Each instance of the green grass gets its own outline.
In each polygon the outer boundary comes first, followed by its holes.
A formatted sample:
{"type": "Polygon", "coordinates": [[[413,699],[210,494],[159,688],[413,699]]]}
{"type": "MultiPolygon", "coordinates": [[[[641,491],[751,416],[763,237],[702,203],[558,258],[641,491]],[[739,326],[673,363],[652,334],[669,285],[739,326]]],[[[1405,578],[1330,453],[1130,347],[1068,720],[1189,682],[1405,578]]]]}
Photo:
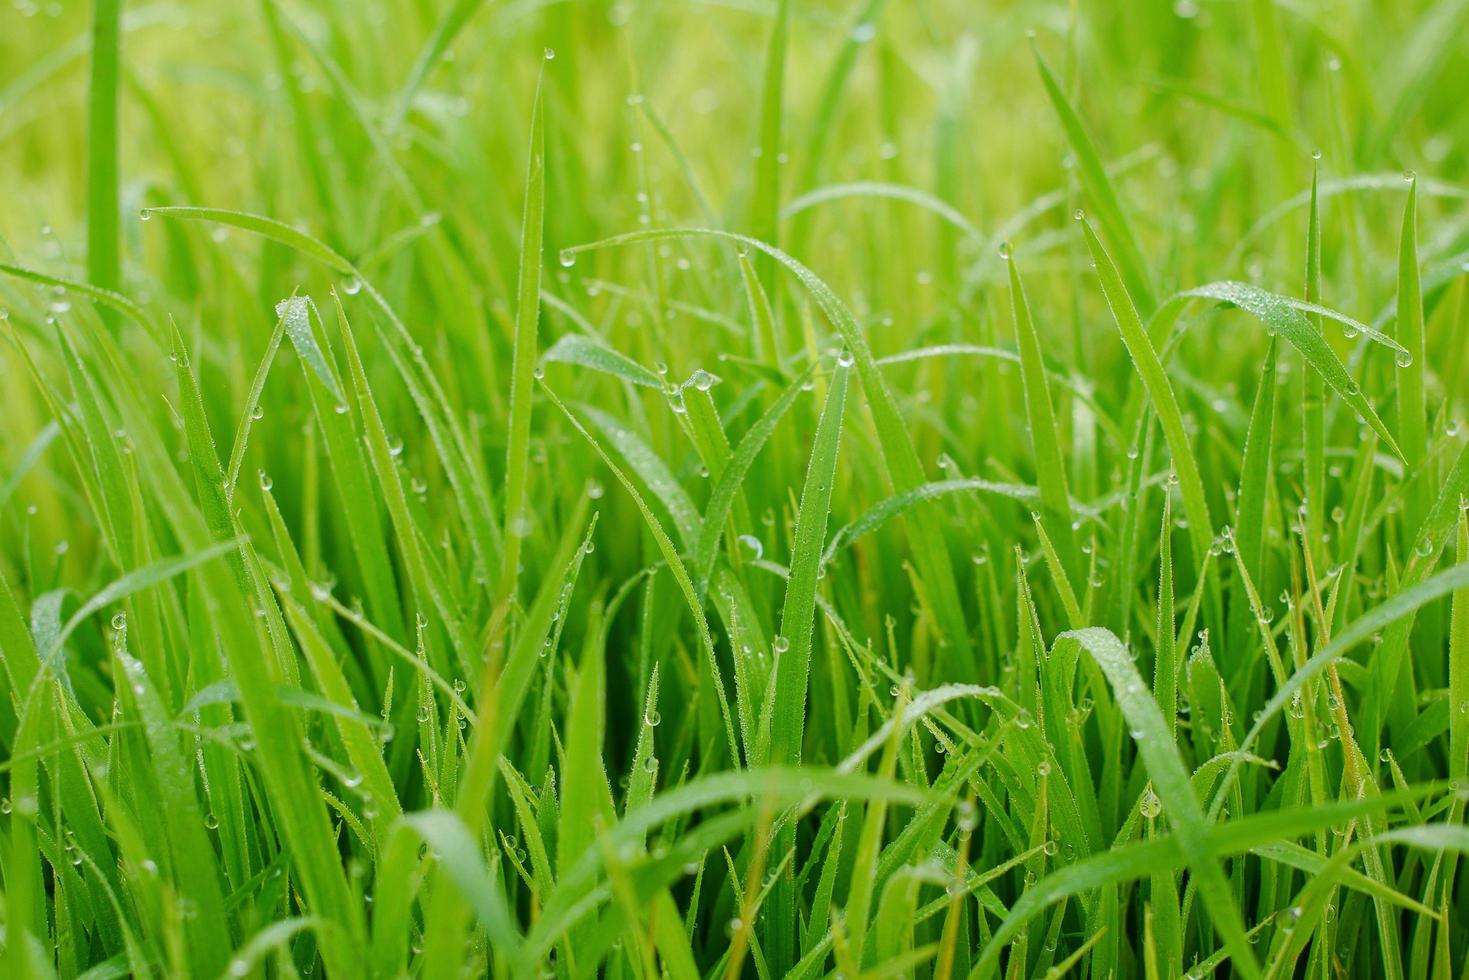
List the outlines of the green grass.
{"type": "Polygon", "coordinates": [[[1469,563],[1469,202],[1465,0],[1145,5],[804,0],[205,4],[17,3],[0,21],[0,975],[18,976],[979,978],[1469,978],[1469,563]]]}

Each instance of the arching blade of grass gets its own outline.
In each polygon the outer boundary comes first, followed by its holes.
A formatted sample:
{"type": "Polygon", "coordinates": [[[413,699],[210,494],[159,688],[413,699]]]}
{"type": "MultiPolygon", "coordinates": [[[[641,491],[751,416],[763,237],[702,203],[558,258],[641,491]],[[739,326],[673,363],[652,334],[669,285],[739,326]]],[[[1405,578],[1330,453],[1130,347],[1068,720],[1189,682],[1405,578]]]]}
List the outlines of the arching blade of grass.
{"type": "Polygon", "coordinates": [[[154,216],[219,223],[238,228],[277,241],[317,260],[342,275],[352,275],[355,271],[350,262],[321,242],[292,226],[268,217],[233,210],[193,206],[169,206],[144,209],[141,213],[142,220],[150,220],[154,216]]]}
{"type": "MultiPolygon", "coordinates": [[[[87,264],[89,281],[99,288],[116,292],[121,282],[119,123],[121,40],[121,0],[97,0],[93,5],[92,56],[88,95],[87,154],[87,264]]],[[[103,311],[103,319],[111,323],[115,320],[109,311],[103,311]]]]}
{"type": "Polygon", "coordinates": [[[1214,922],[1223,935],[1236,969],[1247,977],[1259,977],[1259,968],[1245,934],[1244,922],[1230,892],[1228,881],[1207,839],[1205,815],[1194,792],[1167,723],[1123,644],[1107,629],[1091,628],[1062,634],[1058,639],[1078,643],[1090,654],[1105,673],[1159,799],[1189,863],[1201,897],[1214,922]]]}
{"type": "Polygon", "coordinates": [[[980,479],[964,479],[926,483],[910,491],[887,498],[875,505],[855,520],[839,528],[831,537],[822,563],[831,562],[838,551],[851,545],[922,501],[958,493],[984,493],[1011,500],[1030,508],[1041,500],[1037,488],[1023,484],[996,483],[980,479]]]}
{"type": "Polygon", "coordinates": [[[1165,437],[1173,465],[1177,473],[1192,544],[1194,561],[1200,561],[1208,551],[1213,537],[1213,525],[1191,439],[1183,424],[1183,418],[1170,382],[1130,296],[1112,260],[1088,221],[1082,220],[1082,228],[1104,293],[1125,345],[1151,402],[1165,437]]]}
{"type": "Polygon", "coordinates": [[[698,538],[701,522],[699,514],[687,492],[679,482],[668,465],[640,436],[614,417],[594,406],[583,403],[576,407],[600,432],[650,490],[667,512],[682,543],[686,548],[698,538]]]}
{"type": "Polygon", "coordinates": [[[19,278],[78,294],[121,313],[148,332],[162,346],[166,346],[163,332],[148,314],[134,302],[125,296],[110,289],[100,287],[93,284],[63,278],[5,263],[0,263],[0,272],[19,278]]]}
{"type": "Polygon", "coordinates": [[[1139,308],[1146,315],[1151,314],[1155,305],[1153,287],[1132,228],[1120,204],[1113,184],[1085,126],[1037,47],[1032,45],[1034,58],[1046,92],[1059,119],[1068,144],[1077,161],[1078,171],[1090,202],[1119,257],[1123,279],[1139,308]]]}
{"type": "MultiPolygon", "coordinates": [[[[1271,294],[1245,283],[1223,281],[1189,289],[1168,300],[1158,317],[1176,315],[1184,298],[1206,298],[1235,305],[1257,317],[1299,351],[1314,371],[1341,396],[1346,403],[1377,432],[1391,451],[1401,459],[1402,454],[1396,442],[1363,393],[1360,386],[1350,375],[1322,336],[1302,314],[1301,310],[1338,319],[1354,331],[1365,326],[1334,311],[1271,294]]],[[[1396,349],[1397,342],[1383,336],[1382,343],[1396,349]]]]}
{"type": "Polygon", "coordinates": [[[776,663],[773,681],[777,689],[771,726],[771,760],[778,764],[798,763],[801,756],[801,739],[805,726],[805,714],[816,598],[823,546],[834,485],[849,369],[839,361],[830,378],[827,397],[817,426],[792,543],[791,570],[781,614],[781,635],[787,644],[776,663]]]}
{"type": "Polygon", "coordinates": [[[545,189],[543,101],[538,80],[532,114],[521,237],[513,357],[511,368],[503,527],[505,543],[497,591],[502,602],[514,595],[519,571],[522,539],[530,533],[531,523],[527,510],[528,460],[532,410],[533,376],[537,358],[545,189]]]}
{"type": "Polygon", "coordinates": [[[241,542],[230,540],[216,543],[190,555],[161,559],[128,572],[113,581],[86,600],[65,622],[50,640],[49,644],[38,652],[42,663],[52,660],[60,651],[67,640],[87,618],[137,592],[170,579],[221,556],[235,552],[241,542]]]}
{"type": "MultiPolygon", "coordinates": [[[[1005,943],[1046,907],[1066,897],[1141,878],[1162,868],[1182,868],[1191,858],[1176,833],[1113,848],[1057,870],[1026,891],[1013,906],[984,948],[971,976],[977,978],[994,977],[1005,943]]],[[[1338,801],[1318,807],[1304,807],[1256,813],[1226,823],[1206,825],[1201,829],[1205,844],[1218,857],[1230,856],[1273,841],[1298,837],[1323,828],[1382,811],[1404,801],[1401,793],[1358,800],[1338,801]]]]}
{"type": "Polygon", "coordinates": [[[965,235],[971,242],[982,243],[986,241],[984,234],[966,216],[938,197],[920,189],[903,185],[872,181],[827,185],[807,192],[789,202],[782,211],[783,217],[792,218],[802,215],[819,204],[851,198],[871,198],[904,201],[930,212],[965,235]]]}
{"type": "Polygon", "coordinates": [[[621,353],[580,334],[567,334],[558,339],[542,356],[542,362],[574,364],[601,372],[641,386],[661,390],[664,386],[663,379],[654,372],[621,353]]]}

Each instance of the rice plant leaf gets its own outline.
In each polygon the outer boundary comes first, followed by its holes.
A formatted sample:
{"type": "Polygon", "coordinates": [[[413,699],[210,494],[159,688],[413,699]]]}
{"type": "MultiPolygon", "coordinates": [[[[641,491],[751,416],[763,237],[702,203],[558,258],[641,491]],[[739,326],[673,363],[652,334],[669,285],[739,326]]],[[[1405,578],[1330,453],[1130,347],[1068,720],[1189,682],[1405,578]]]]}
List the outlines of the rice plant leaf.
{"type": "Polygon", "coordinates": [[[335,271],[344,275],[355,274],[350,262],[322,243],[301,230],[271,218],[239,211],[197,206],[165,206],[145,209],[142,215],[147,219],[157,216],[172,219],[211,222],[233,227],[277,241],[316,259],[335,271]]]}
{"type": "Polygon", "coordinates": [[[1040,494],[1047,511],[1056,518],[1054,529],[1064,554],[1070,559],[1073,550],[1071,526],[1072,518],[1065,468],[1042,360],[1040,339],[1033,321],[1029,303],[1012,253],[1008,258],[1013,326],[1020,358],[1025,402],[1040,494]]]}
{"type": "Polygon", "coordinates": [[[503,527],[506,533],[499,588],[502,596],[514,595],[518,578],[522,540],[530,530],[527,495],[529,476],[529,446],[532,416],[533,375],[537,358],[545,200],[544,113],[539,80],[533,105],[522,224],[509,409],[503,527]]]}
{"type": "Polygon", "coordinates": [[[1113,261],[1087,221],[1080,222],[1105,295],[1126,347],[1151,402],[1165,436],[1172,462],[1177,474],[1196,559],[1207,553],[1213,534],[1213,525],[1191,439],[1184,426],[1182,414],[1170,383],[1146,330],[1113,261]]]}
{"type": "Polygon", "coordinates": [[[780,624],[786,647],[776,664],[773,682],[777,693],[771,725],[771,759],[780,765],[800,760],[814,627],[815,602],[822,552],[835,481],[849,370],[839,361],[829,380],[827,397],[816,430],[792,543],[792,556],[780,624]]]}
{"type": "Polygon", "coordinates": [[[579,334],[567,334],[558,339],[541,357],[544,362],[572,364],[592,369],[644,387],[661,390],[665,384],[660,376],[625,355],[592,339],[579,334]]]}
{"type": "MultiPolygon", "coordinates": [[[[93,6],[91,65],[88,93],[87,152],[87,261],[89,282],[100,289],[115,293],[121,282],[119,115],[121,60],[121,20],[122,0],[99,0],[93,6]]],[[[104,319],[109,319],[111,314],[104,312],[104,319]]]]}
{"type": "MultiPolygon", "coordinates": [[[[1365,422],[1369,424],[1394,454],[1403,458],[1398,445],[1362,392],[1360,385],[1352,378],[1321,335],[1301,313],[1302,309],[1340,319],[1341,315],[1322,307],[1290,300],[1264,291],[1245,283],[1222,281],[1184,291],[1178,296],[1204,298],[1232,304],[1254,315],[1299,351],[1311,366],[1365,422]]],[[[1394,341],[1389,346],[1398,347],[1394,341]]]]}
{"type": "Polygon", "coordinates": [[[1144,314],[1150,314],[1155,306],[1153,287],[1133,230],[1121,206],[1114,186],[1084,124],[1037,47],[1033,46],[1033,54],[1044,88],[1061,124],[1067,143],[1075,157],[1082,183],[1105,231],[1119,257],[1122,278],[1128,291],[1144,314]]]}

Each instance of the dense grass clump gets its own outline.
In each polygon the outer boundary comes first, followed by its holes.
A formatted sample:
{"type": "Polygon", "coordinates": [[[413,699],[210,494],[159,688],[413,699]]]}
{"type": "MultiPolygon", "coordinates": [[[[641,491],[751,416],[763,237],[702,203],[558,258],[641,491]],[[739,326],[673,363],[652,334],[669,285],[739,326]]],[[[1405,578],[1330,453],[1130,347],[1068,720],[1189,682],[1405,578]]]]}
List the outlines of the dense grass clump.
{"type": "Polygon", "coordinates": [[[1456,870],[1469,841],[1469,459],[1461,426],[1469,383],[1468,2],[1143,4],[869,0],[149,3],[16,1],[0,13],[0,190],[0,975],[40,976],[1196,978],[1469,978],[1469,886],[1456,870]]]}

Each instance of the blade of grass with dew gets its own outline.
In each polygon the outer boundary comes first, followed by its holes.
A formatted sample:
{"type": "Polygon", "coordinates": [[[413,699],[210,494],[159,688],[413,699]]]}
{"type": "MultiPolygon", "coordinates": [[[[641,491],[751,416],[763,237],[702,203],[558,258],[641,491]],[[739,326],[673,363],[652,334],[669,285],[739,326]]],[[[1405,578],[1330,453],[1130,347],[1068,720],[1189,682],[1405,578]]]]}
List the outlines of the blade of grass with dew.
{"type": "Polygon", "coordinates": [[[834,486],[848,379],[848,367],[839,361],[830,377],[826,402],[816,429],[792,543],[792,556],[776,645],[784,645],[772,679],[778,693],[771,725],[771,759],[778,764],[799,763],[806,707],[816,597],[822,553],[834,486]]]}
{"type": "MultiPolygon", "coordinates": [[[[1298,350],[1310,365],[1385,442],[1394,455],[1403,458],[1398,445],[1363,393],[1360,386],[1351,376],[1322,337],[1301,314],[1302,310],[1341,321],[1353,330],[1364,326],[1332,310],[1269,293],[1244,283],[1223,281],[1189,289],[1168,300],[1160,310],[1158,320],[1175,313],[1184,297],[1208,298],[1234,305],[1256,316],[1298,350]]],[[[1402,353],[1401,346],[1389,338],[1381,337],[1381,343],[1402,353]]]]}
{"type": "Polygon", "coordinates": [[[662,390],[664,382],[659,375],[623,354],[580,334],[567,334],[558,339],[542,356],[542,362],[573,364],[601,372],[644,387],[662,390]]]}
{"type": "Polygon", "coordinates": [[[1195,795],[1166,721],[1151,694],[1147,690],[1125,648],[1109,630],[1091,628],[1062,634],[1060,639],[1078,643],[1093,657],[1106,674],[1114,694],[1181,847],[1189,855],[1190,867],[1204,902],[1226,942],[1237,970],[1248,977],[1259,976],[1259,966],[1251,951],[1240,914],[1230,897],[1227,880],[1207,840],[1205,815],[1195,795]]]}

